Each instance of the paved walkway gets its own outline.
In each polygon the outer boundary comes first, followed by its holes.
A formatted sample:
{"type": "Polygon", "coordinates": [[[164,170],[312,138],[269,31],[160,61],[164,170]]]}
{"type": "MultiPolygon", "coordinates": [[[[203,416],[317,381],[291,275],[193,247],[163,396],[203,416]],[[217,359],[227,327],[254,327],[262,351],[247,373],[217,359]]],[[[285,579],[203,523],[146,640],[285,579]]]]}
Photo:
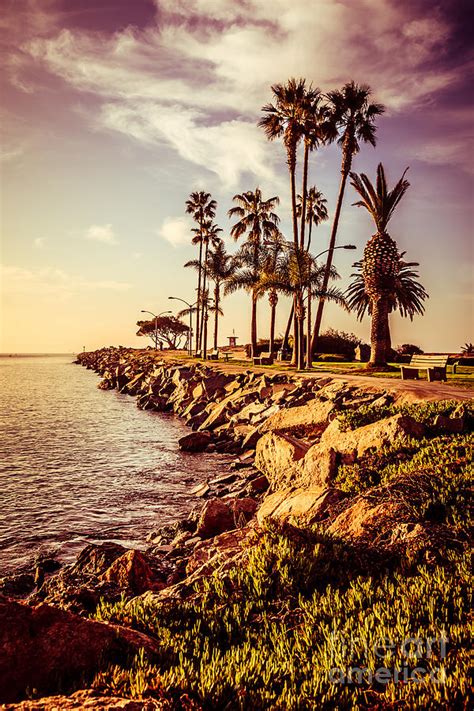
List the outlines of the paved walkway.
{"type": "MultiPolygon", "coordinates": [[[[393,378],[376,377],[364,375],[342,374],[321,370],[306,372],[297,372],[289,369],[260,366],[255,366],[250,362],[246,364],[235,364],[231,361],[227,363],[220,361],[207,361],[208,365],[226,372],[233,372],[237,373],[248,370],[253,370],[254,372],[271,374],[280,373],[302,378],[316,378],[329,377],[362,387],[370,388],[377,391],[388,391],[393,392],[398,400],[452,400],[469,401],[474,398],[474,391],[459,387],[452,386],[442,382],[429,382],[425,380],[416,381],[393,378]]],[[[178,358],[189,359],[181,353],[175,352],[166,353],[160,352],[160,357],[178,358]]]]}

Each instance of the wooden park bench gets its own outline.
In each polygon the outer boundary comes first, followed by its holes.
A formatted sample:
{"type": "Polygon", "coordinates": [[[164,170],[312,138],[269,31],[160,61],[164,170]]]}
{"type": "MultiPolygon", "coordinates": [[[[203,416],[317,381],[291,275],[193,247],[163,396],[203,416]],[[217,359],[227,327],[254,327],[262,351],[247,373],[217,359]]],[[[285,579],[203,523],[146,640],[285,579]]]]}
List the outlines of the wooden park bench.
{"type": "Polygon", "coordinates": [[[218,360],[220,354],[218,349],[215,349],[209,353],[207,357],[211,360],[218,360]]]}
{"type": "Polygon", "coordinates": [[[253,364],[256,365],[272,365],[274,361],[273,362],[273,357],[271,353],[269,352],[263,352],[258,356],[253,357],[253,364]]]}
{"type": "Polygon", "coordinates": [[[412,355],[409,365],[401,365],[401,376],[403,380],[408,379],[419,379],[419,370],[426,370],[427,374],[427,378],[429,382],[441,380],[446,381],[446,368],[449,355],[426,355],[412,355]]]}

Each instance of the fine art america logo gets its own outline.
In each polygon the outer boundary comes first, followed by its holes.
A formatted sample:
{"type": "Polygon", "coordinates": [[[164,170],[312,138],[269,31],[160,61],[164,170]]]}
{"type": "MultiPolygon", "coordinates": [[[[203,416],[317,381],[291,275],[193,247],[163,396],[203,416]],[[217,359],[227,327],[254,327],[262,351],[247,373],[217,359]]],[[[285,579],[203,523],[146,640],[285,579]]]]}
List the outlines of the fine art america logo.
{"type": "Polygon", "coordinates": [[[329,673],[330,682],[342,685],[357,685],[377,683],[383,685],[402,683],[418,683],[424,681],[439,684],[446,683],[446,672],[442,661],[446,658],[448,637],[443,633],[440,637],[409,637],[399,640],[384,638],[372,644],[358,637],[348,636],[334,631],[331,635],[332,655],[332,663],[329,673]]]}

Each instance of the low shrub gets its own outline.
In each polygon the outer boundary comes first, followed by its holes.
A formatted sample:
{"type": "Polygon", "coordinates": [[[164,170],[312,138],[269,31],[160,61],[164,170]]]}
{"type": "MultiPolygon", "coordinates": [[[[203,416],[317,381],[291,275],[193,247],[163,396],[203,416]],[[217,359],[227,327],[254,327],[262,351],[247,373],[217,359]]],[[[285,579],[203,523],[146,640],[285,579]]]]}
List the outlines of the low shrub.
{"type": "Polygon", "coordinates": [[[349,356],[343,354],[331,353],[324,353],[318,355],[317,360],[319,362],[346,362],[350,360],[349,356]]]}

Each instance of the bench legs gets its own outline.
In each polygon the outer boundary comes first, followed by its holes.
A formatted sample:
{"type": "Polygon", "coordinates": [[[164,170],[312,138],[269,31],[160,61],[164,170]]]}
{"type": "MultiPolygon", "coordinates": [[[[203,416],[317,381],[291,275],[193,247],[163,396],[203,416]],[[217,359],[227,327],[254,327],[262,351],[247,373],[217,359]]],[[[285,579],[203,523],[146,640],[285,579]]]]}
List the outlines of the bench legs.
{"type": "Polygon", "coordinates": [[[419,376],[419,372],[417,368],[412,368],[405,366],[401,366],[401,375],[403,380],[414,379],[418,379],[419,376]]]}
{"type": "Polygon", "coordinates": [[[447,381],[446,374],[446,368],[438,367],[433,367],[431,368],[427,368],[427,376],[429,382],[438,381],[447,381]]]}

